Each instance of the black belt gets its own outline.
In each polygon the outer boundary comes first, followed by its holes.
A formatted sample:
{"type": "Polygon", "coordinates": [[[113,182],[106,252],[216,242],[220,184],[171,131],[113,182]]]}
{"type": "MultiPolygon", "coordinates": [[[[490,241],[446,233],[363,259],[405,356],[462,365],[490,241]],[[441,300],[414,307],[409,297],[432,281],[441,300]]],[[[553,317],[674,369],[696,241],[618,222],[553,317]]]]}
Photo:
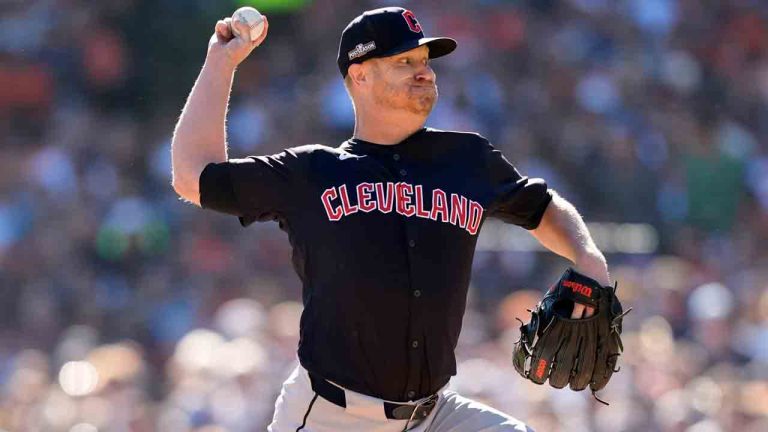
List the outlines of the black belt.
{"type": "MultiPolygon", "coordinates": [[[[422,420],[427,417],[435,406],[438,398],[436,393],[419,404],[403,404],[383,401],[385,416],[390,419],[401,420],[422,420]]],[[[346,399],[344,391],[340,388],[311,372],[309,372],[310,379],[313,391],[328,401],[346,409],[346,399]]]]}

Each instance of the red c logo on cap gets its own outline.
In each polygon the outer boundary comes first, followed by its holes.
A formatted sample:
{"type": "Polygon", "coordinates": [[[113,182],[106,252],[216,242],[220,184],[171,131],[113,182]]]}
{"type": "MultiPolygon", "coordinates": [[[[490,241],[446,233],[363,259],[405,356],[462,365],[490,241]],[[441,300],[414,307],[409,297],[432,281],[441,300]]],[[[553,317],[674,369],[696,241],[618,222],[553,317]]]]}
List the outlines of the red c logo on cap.
{"type": "Polygon", "coordinates": [[[419,23],[414,14],[409,10],[405,10],[402,14],[409,27],[412,32],[418,33],[422,32],[422,28],[419,23]]]}

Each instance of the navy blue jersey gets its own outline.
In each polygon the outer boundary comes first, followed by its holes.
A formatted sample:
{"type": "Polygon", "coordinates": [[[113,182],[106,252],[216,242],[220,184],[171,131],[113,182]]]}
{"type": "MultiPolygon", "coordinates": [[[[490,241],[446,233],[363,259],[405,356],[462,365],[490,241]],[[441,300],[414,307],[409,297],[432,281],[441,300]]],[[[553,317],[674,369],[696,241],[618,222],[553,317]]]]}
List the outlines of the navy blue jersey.
{"type": "Polygon", "coordinates": [[[243,227],[255,221],[278,220],[293,248],[293,265],[303,283],[304,311],[301,318],[299,358],[304,368],[351,390],[392,401],[406,401],[428,396],[447,383],[456,370],[455,351],[464,313],[474,251],[479,230],[488,216],[529,229],[537,227],[552,196],[544,180],[522,177],[511,163],[481,135],[423,128],[397,145],[379,145],[352,138],[336,148],[320,145],[296,147],[271,156],[259,156],[208,165],[200,176],[201,206],[238,216],[243,227]]]}

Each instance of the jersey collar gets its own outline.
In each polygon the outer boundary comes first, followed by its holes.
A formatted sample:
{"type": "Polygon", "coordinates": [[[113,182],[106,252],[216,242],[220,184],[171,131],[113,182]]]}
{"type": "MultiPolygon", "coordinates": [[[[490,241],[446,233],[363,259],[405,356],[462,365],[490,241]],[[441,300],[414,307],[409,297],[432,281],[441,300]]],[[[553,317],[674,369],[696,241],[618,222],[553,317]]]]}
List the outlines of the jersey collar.
{"type": "Polygon", "coordinates": [[[345,150],[355,154],[380,154],[403,153],[407,153],[414,143],[418,141],[418,138],[424,134],[429,128],[423,127],[406,138],[402,141],[396,144],[379,144],[359,139],[360,138],[351,138],[343,143],[341,147],[345,150]]]}

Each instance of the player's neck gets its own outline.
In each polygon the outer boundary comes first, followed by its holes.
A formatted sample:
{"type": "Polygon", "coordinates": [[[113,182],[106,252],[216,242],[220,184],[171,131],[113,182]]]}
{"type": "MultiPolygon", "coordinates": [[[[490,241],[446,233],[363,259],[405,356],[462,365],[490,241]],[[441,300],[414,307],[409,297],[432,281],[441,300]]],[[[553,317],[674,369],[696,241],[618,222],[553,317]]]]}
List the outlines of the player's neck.
{"type": "Polygon", "coordinates": [[[385,145],[393,145],[401,142],[419,130],[424,127],[426,119],[411,113],[398,114],[383,116],[379,114],[375,116],[368,116],[360,115],[356,116],[355,129],[353,135],[354,138],[373,143],[385,145]]]}

